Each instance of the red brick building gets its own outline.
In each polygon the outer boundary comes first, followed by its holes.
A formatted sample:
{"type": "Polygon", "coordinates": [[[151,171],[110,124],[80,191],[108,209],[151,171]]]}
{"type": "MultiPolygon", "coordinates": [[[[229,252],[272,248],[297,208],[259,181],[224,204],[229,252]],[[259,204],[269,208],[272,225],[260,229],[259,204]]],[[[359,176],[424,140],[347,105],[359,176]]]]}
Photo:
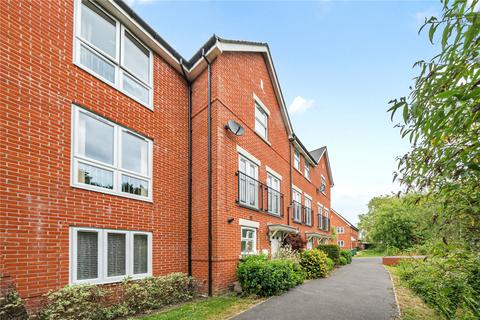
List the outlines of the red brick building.
{"type": "Polygon", "coordinates": [[[0,166],[0,279],[15,282],[21,296],[32,303],[47,291],[78,283],[115,283],[127,276],[137,278],[179,271],[189,273],[205,282],[210,293],[227,289],[235,279],[235,269],[240,255],[262,252],[274,255],[287,233],[300,233],[313,246],[329,237],[331,209],[330,194],[333,181],[326,147],[309,152],[293,132],[271,55],[267,44],[222,39],[214,36],[189,60],[184,59],[122,1],[6,1],[1,12],[0,166]]]}
{"type": "Polygon", "coordinates": [[[359,247],[359,233],[358,235],[359,230],[351,223],[335,210],[331,208],[331,222],[332,226],[335,230],[336,234],[336,240],[333,240],[343,249],[353,249],[359,247]]]}

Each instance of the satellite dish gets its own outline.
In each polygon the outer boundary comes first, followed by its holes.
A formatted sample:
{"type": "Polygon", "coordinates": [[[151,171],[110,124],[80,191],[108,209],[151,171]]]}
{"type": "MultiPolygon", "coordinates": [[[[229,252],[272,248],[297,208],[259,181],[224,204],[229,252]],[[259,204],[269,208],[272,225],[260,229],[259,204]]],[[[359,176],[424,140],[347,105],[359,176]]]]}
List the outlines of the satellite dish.
{"type": "Polygon", "coordinates": [[[229,130],[234,134],[238,136],[242,136],[243,135],[245,130],[244,129],[240,124],[233,120],[229,120],[226,125],[225,128],[229,130]]]}

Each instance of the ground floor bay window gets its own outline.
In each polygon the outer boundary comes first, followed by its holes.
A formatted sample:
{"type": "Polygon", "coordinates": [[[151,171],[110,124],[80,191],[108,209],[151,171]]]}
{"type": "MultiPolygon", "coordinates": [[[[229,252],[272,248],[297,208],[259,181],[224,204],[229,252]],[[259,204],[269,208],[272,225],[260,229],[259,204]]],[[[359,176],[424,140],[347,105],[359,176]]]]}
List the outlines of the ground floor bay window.
{"type": "Polygon", "coordinates": [[[126,277],[136,278],[140,278],[152,275],[152,236],[150,232],[116,230],[104,229],[74,227],[70,229],[70,283],[105,283],[121,281],[126,277]]]}

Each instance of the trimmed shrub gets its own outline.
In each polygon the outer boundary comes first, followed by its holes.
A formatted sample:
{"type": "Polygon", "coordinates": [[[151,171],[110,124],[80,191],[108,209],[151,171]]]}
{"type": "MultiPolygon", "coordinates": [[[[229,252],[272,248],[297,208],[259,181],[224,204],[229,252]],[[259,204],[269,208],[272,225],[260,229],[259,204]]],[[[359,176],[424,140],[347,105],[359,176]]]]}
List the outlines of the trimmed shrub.
{"type": "Polygon", "coordinates": [[[339,264],[340,252],[340,248],[338,245],[334,244],[321,244],[317,246],[317,250],[318,249],[326,253],[329,258],[332,259],[335,264],[339,264]]]}
{"type": "Polygon", "coordinates": [[[312,250],[307,250],[303,252],[302,251],[300,263],[302,268],[305,272],[307,279],[321,278],[326,276],[328,272],[328,268],[327,255],[323,252],[319,250],[314,249],[312,250]]]}
{"type": "Polygon", "coordinates": [[[343,256],[346,260],[347,264],[350,264],[352,262],[352,258],[353,256],[352,251],[348,250],[341,250],[340,253],[342,258],[343,256]]]}
{"type": "Polygon", "coordinates": [[[344,256],[340,256],[339,261],[339,265],[345,265],[347,264],[347,260],[344,256]]]}
{"type": "Polygon", "coordinates": [[[0,297],[0,320],[22,320],[29,319],[24,305],[22,300],[19,296],[16,290],[13,286],[9,287],[2,291],[0,297]]]}
{"type": "Polygon", "coordinates": [[[300,255],[299,251],[294,251],[290,245],[286,245],[281,247],[280,247],[277,253],[273,259],[291,260],[292,261],[298,264],[299,264],[300,260],[300,255]]]}
{"type": "Polygon", "coordinates": [[[290,260],[282,260],[280,259],[268,260],[265,255],[259,255],[257,256],[249,256],[241,260],[237,268],[237,276],[244,292],[248,294],[255,294],[261,296],[267,296],[278,295],[299,284],[303,283],[304,279],[303,271],[299,265],[290,260]]]}
{"type": "Polygon", "coordinates": [[[189,301],[196,295],[197,283],[193,278],[181,273],[173,273],[166,276],[152,277],[136,280],[126,279],[118,286],[110,288],[92,285],[76,285],[68,286],[47,295],[47,304],[40,314],[41,319],[55,320],[59,319],[80,320],[115,319],[164,307],[173,304],[189,301]]]}
{"type": "Polygon", "coordinates": [[[93,285],[75,285],[71,286],[67,286],[57,291],[48,293],[47,298],[47,304],[41,313],[40,317],[43,319],[54,320],[73,319],[71,320],[82,319],[88,320],[105,319],[105,302],[104,297],[106,293],[105,289],[101,287],[93,285]]]}
{"type": "Polygon", "coordinates": [[[335,264],[332,259],[331,259],[327,257],[327,268],[328,272],[329,272],[334,269],[335,264]]]}

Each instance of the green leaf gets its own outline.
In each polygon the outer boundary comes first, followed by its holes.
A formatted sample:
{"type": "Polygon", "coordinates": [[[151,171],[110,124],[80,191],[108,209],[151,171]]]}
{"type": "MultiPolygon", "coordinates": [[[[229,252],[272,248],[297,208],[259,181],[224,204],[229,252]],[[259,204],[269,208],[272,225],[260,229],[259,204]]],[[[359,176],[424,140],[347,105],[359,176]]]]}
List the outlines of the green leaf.
{"type": "Polygon", "coordinates": [[[408,104],[405,103],[404,105],[403,112],[403,119],[406,124],[408,120],[409,111],[408,104]]]}

